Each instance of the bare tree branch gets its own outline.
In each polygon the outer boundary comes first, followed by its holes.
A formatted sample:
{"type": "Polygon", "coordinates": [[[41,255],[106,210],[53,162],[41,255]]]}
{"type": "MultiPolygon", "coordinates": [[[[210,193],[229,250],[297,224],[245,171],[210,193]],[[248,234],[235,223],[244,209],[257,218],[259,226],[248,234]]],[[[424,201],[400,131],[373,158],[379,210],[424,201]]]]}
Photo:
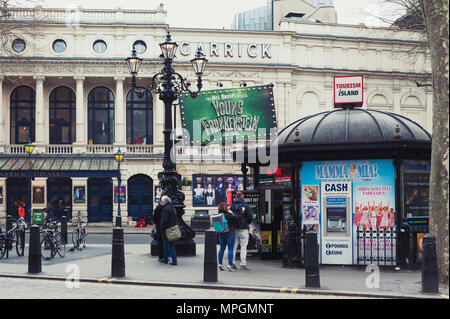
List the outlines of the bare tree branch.
{"type": "Polygon", "coordinates": [[[44,20],[44,16],[40,12],[42,0],[0,0],[0,55],[13,56],[17,56],[18,53],[12,49],[12,41],[15,39],[22,39],[26,35],[35,35],[38,31],[38,25],[44,20]],[[20,15],[22,9],[27,8],[27,15],[24,17],[20,15]]]}

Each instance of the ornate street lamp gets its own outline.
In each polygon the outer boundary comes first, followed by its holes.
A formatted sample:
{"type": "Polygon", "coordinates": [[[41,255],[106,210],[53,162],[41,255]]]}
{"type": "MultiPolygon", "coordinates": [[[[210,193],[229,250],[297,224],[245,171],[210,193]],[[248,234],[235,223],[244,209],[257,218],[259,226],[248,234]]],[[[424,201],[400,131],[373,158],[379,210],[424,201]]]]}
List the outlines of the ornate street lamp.
{"type": "Polygon", "coordinates": [[[28,152],[28,164],[29,162],[28,169],[28,194],[29,192],[28,201],[28,227],[30,226],[31,222],[31,206],[32,196],[31,191],[32,193],[32,186],[31,188],[32,182],[32,166],[31,155],[35,149],[35,145],[32,142],[30,138],[27,144],[25,144],[25,150],[27,154],[28,152]]]}
{"type": "Polygon", "coordinates": [[[124,153],[120,152],[120,147],[117,152],[114,155],[116,162],[117,160],[118,166],[118,214],[116,218],[116,227],[122,227],[121,216],[121,209],[120,205],[121,201],[121,188],[120,190],[121,184],[121,176],[120,165],[124,158],[124,153]]]}
{"type": "MultiPolygon", "coordinates": [[[[196,98],[202,87],[202,76],[206,67],[207,60],[198,49],[195,56],[191,61],[192,66],[197,77],[197,88],[195,91],[190,89],[190,83],[182,76],[173,70],[172,63],[178,47],[177,43],[172,41],[170,33],[168,30],[165,42],[159,44],[162,52],[160,57],[164,59],[164,65],[163,69],[152,77],[147,88],[143,91],[134,90],[139,95],[143,95],[147,90],[159,95],[159,99],[163,101],[165,110],[164,127],[164,148],[163,171],[158,174],[163,195],[169,196],[177,212],[179,222],[183,235],[182,239],[191,239],[195,236],[195,232],[184,223],[181,216],[184,214],[184,203],[185,196],[181,189],[181,178],[176,169],[176,165],[172,160],[170,154],[173,146],[173,142],[170,137],[173,129],[172,122],[172,108],[173,102],[177,100],[182,92],[188,92],[192,98],[196,98]]],[[[136,77],[143,60],[137,57],[134,49],[132,55],[126,59],[132,78],[132,87],[136,90],[136,77]]]]}

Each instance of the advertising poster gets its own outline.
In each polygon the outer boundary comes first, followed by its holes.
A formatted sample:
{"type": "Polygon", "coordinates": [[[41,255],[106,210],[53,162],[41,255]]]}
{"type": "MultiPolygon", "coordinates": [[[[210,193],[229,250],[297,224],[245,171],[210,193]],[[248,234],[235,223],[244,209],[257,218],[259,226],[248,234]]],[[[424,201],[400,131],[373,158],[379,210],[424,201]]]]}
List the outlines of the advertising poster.
{"type": "MultiPolygon", "coordinates": [[[[261,247],[261,238],[262,234],[260,224],[258,223],[252,223],[250,224],[249,225],[249,240],[247,246],[247,256],[251,256],[256,255],[258,254],[261,247]]],[[[240,253],[241,249],[239,244],[236,250],[236,253],[240,253]]]]}
{"type": "Polygon", "coordinates": [[[85,203],[85,197],[86,199],[85,192],[85,186],[75,186],[74,189],[74,203],[85,203]]]}
{"type": "Polygon", "coordinates": [[[272,231],[261,231],[260,239],[261,247],[261,252],[264,253],[268,253],[272,252],[272,231]]]}
{"type": "Polygon", "coordinates": [[[257,254],[259,252],[260,246],[260,238],[261,234],[260,225],[259,223],[251,223],[249,226],[249,241],[247,247],[247,253],[253,254],[257,254]]]}
{"type": "Polygon", "coordinates": [[[114,189],[114,203],[118,203],[119,197],[120,196],[120,203],[126,203],[126,186],[120,186],[120,195],[119,194],[119,187],[117,186],[115,186],[114,189]]]}
{"type": "MultiPolygon", "coordinates": [[[[192,185],[193,207],[217,207],[219,203],[224,202],[231,206],[233,197],[233,192],[244,189],[244,179],[242,175],[226,175],[204,174],[194,174],[192,177],[192,185]]],[[[253,189],[253,180],[247,175],[247,185],[248,189],[253,189]]]]}
{"type": "Polygon", "coordinates": [[[45,201],[44,195],[45,187],[41,186],[37,186],[39,187],[33,187],[33,204],[43,204],[45,201]]]}
{"type": "MultiPolygon", "coordinates": [[[[314,225],[319,223],[319,203],[318,199],[319,193],[319,185],[302,185],[302,221],[303,225],[314,225]]],[[[311,226],[308,230],[312,230],[311,226]]]]}
{"type": "Polygon", "coordinates": [[[405,218],[410,226],[428,226],[429,206],[429,185],[431,166],[431,161],[418,161],[408,160],[402,162],[401,169],[401,191],[403,218],[405,218]]]}
{"type": "Polygon", "coordinates": [[[396,218],[395,203],[395,174],[393,160],[350,160],[343,161],[303,162],[301,170],[302,206],[302,226],[307,229],[318,228],[319,247],[329,251],[331,257],[335,256],[337,261],[345,252],[346,245],[341,242],[346,237],[352,246],[353,263],[357,265],[358,261],[377,260],[395,261],[396,241],[391,239],[395,238],[395,222],[396,218]],[[332,229],[334,223],[339,226],[340,238],[339,242],[325,242],[325,237],[334,237],[338,229],[332,229]],[[325,211],[326,207],[331,207],[329,214],[336,214],[328,220],[329,225],[324,225],[325,211]],[[314,205],[317,205],[318,211],[317,224],[314,223],[314,205]],[[328,235],[323,232],[325,226],[331,230],[328,235]],[[344,225],[350,227],[344,235],[344,225]],[[341,216],[336,215],[345,211],[346,216],[341,216]],[[349,185],[346,190],[344,185],[349,185]]]}
{"type": "Polygon", "coordinates": [[[396,257],[395,224],[396,217],[395,204],[395,176],[394,165],[391,160],[377,160],[358,163],[358,176],[354,179],[353,186],[354,220],[353,225],[354,241],[358,241],[354,257],[365,263],[375,261],[394,262],[396,257]]]}
{"type": "Polygon", "coordinates": [[[155,186],[154,202],[157,203],[159,203],[161,200],[162,194],[162,190],[161,186],[155,186]]]}
{"type": "Polygon", "coordinates": [[[273,94],[273,84],[269,85],[204,91],[194,99],[188,94],[182,94],[180,102],[182,126],[186,131],[184,137],[186,145],[197,144],[205,145],[211,142],[221,143],[234,140],[242,141],[246,138],[251,140],[264,139],[269,135],[270,129],[276,127],[275,108],[273,94]]]}
{"type": "Polygon", "coordinates": [[[429,233],[417,233],[417,262],[418,264],[422,264],[423,262],[423,237],[427,235],[429,235],[429,233]]]}

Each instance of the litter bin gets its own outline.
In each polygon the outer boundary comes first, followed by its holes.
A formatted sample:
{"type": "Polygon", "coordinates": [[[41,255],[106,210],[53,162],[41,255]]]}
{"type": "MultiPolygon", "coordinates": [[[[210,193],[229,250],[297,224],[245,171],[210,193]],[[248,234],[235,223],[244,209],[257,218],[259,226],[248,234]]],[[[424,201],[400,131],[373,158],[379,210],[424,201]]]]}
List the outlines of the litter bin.
{"type": "Polygon", "coordinates": [[[43,210],[41,209],[33,209],[33,214],[32,223],[35,224],[41,225],[43,222],[44,217],[43,214],[43,210]]]}
{"type": "Polygon", "coordinates": [[[210,228],[210,217],[208,213],[208,210],[196,210],[194,214],[192,215],[191,220],[191,226],[189,226],[193,229],[202,231],[206,230],[210,228]]]}

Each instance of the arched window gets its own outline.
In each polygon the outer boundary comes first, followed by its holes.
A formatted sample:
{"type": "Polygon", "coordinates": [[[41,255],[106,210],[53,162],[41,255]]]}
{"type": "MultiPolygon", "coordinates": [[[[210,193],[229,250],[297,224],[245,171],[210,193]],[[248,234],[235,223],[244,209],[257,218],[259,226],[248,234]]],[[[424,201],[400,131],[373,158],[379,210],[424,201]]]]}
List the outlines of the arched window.
{"type": "Polygon", "coordinates": [[[114,97],[112,91],[105,87],[96,87],[88,94],[88,132],[89,144],[113,144],[114,140],[114,97]]]}
{"type": "Polygon", "coordinates": [[[130,91],[127,96],[127,144],[153,144],[153,98],[150,92],[142,93],[143,94],[138,93],[143,88],[137,88],[137,92],[134,90],[130,91]]]}
{"type": "Polygon", "coordinates": [[[35,141],[35,92],[31,87],[25,86],[21,86],[14,89],[10,97],[10,140],[11,144],[26,144],[31,138],[31,141],[35,141]]]}
{"type": "Polygon", "coordinates": [[[75,132],[76,101],[74,92],[69,87],[56,87],[50,95],[49,104],[50,116],[49,120],[50,126],[50,144],[72,144],[75,140],[76,135],[75,132]]]}

